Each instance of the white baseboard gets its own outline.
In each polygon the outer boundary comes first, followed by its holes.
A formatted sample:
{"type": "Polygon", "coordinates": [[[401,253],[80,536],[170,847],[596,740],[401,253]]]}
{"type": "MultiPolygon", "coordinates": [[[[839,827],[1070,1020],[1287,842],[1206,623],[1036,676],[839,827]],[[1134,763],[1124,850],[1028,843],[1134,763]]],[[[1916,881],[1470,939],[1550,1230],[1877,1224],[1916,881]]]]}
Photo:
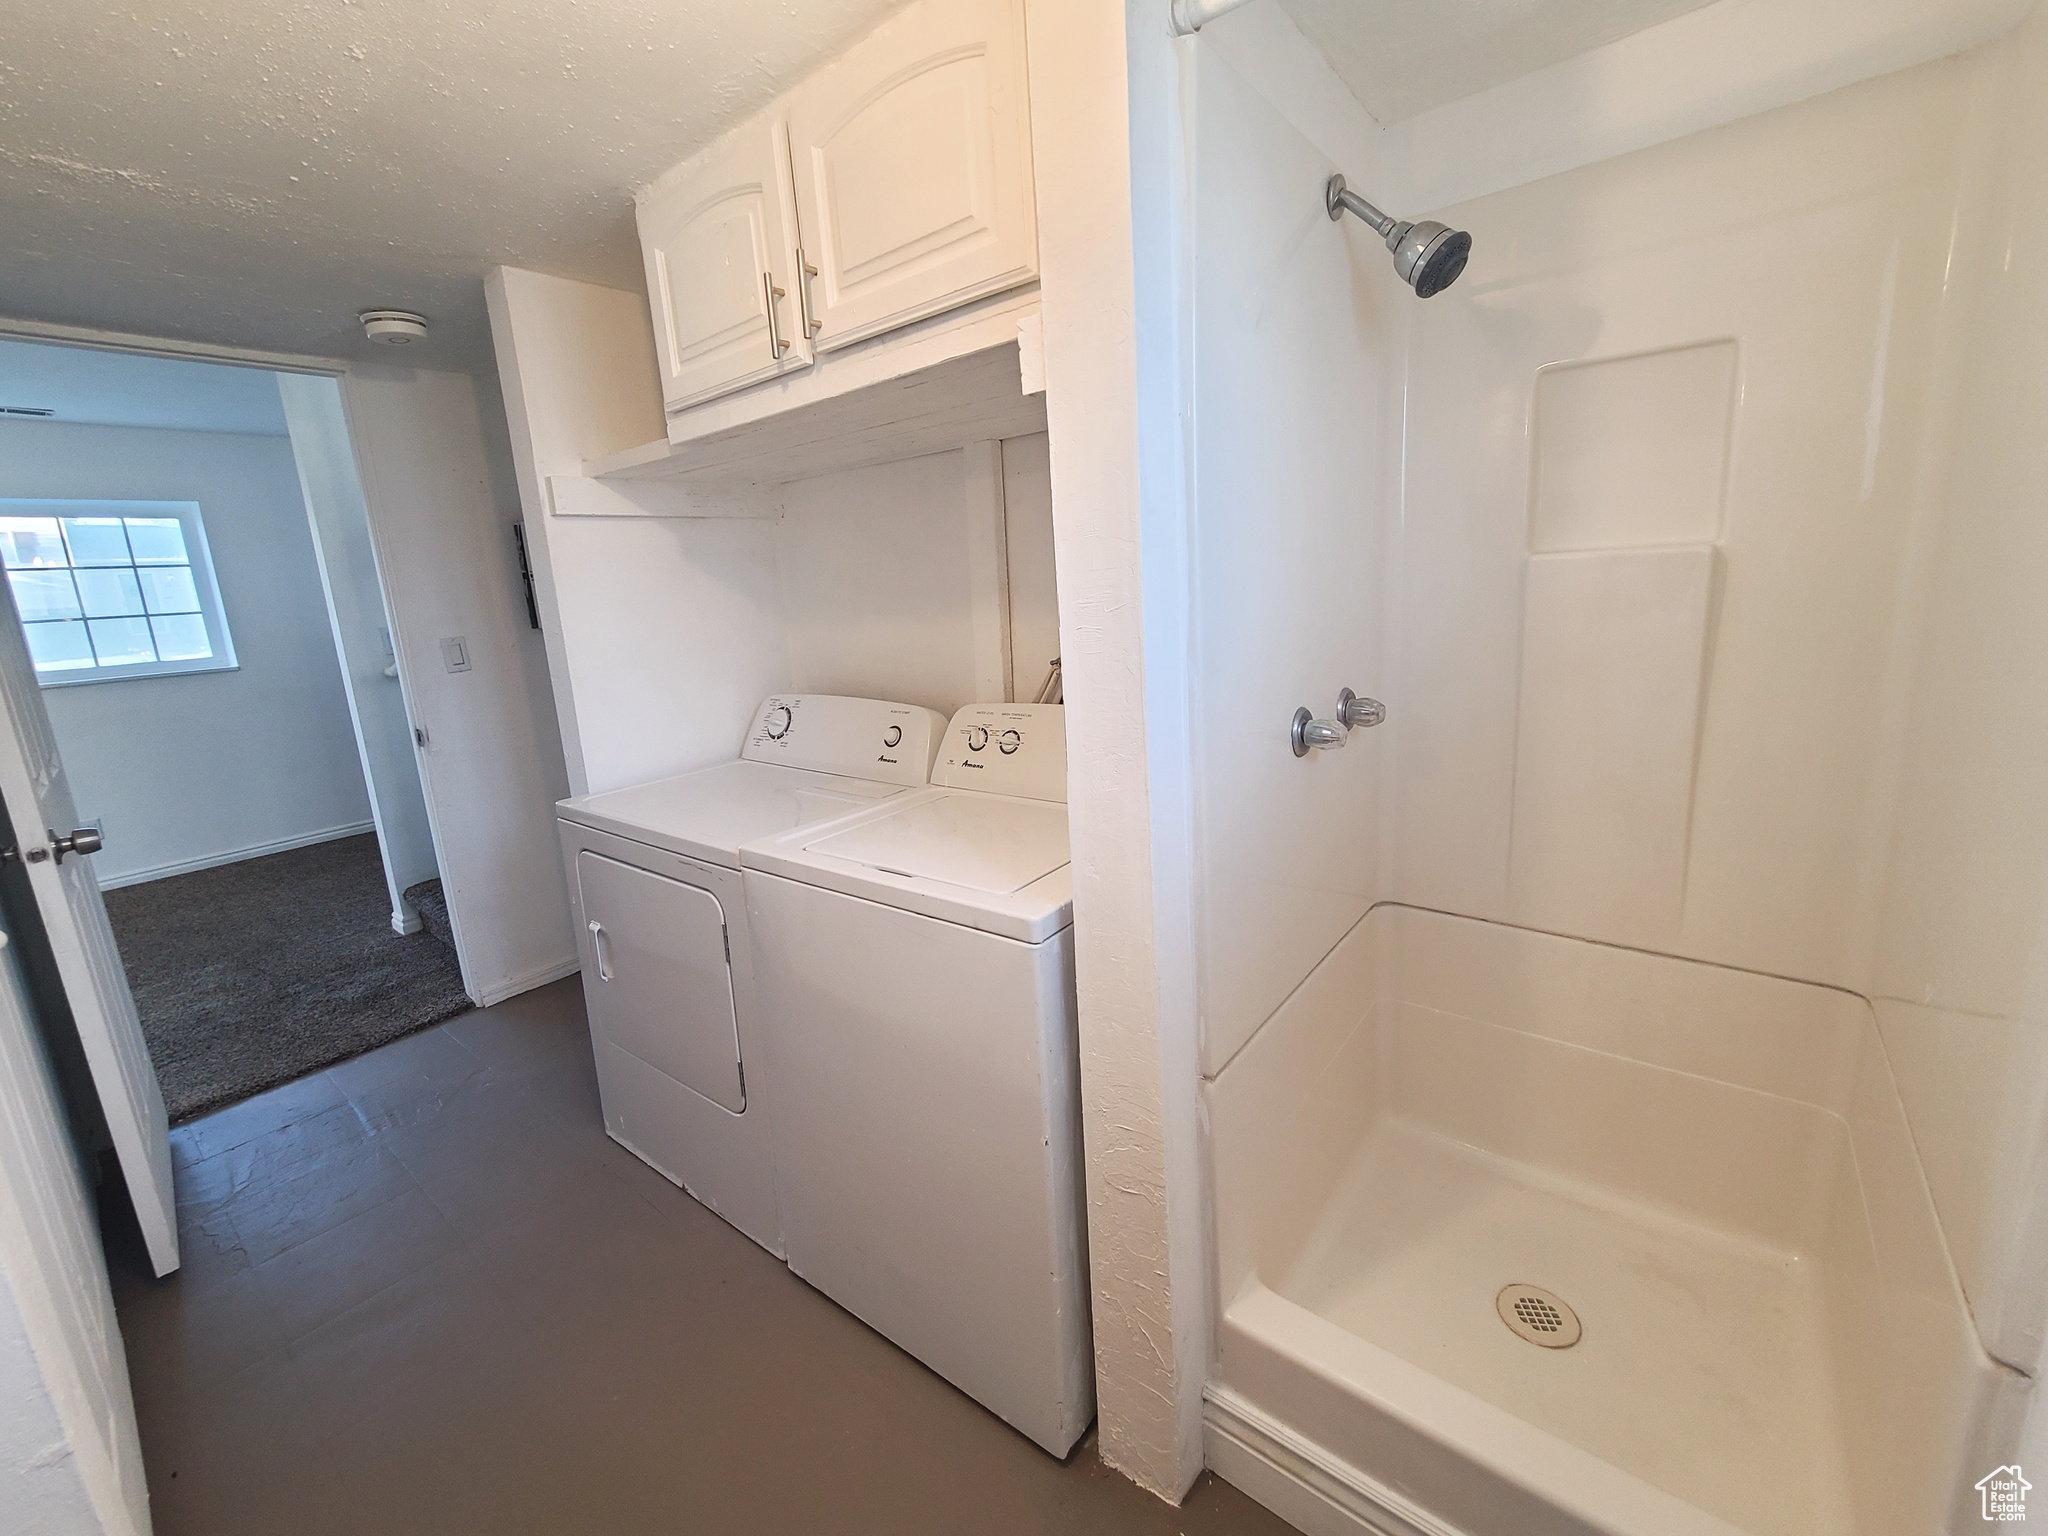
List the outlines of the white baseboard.
{"type": "Polygon", "coordinates": [[[515,976],[498,981],[487,988],[480,989],[479,1006],[486,1007],[576,973],[581,969],[580,958],[573,954],[565,960],[556,961],[515,976]]]}
{"type": "Polygon", "coordinates": [[[424,926],[422,919],[408,907],[401,904],[400,908],[394,911],[391,918],[391,924],[395,933],[401,936],[408,936],[421,932],[424,926]]]}
{"type": "Polygon", "coordinates": [[[1309,1536],[1464,1536],[1458,1529],[1286,1425],[1226,1387],[1211,1385],[1205,1392],[1203,1425],[1205,1462],[1213,1472],[1309,1536]]]}
{"type": "Polygon", "coordinates": [[[98,881],[102,890],[116,889],[348,837],[373,832],[375,822],[363,821],[245,847],[103,878],[98,881]]]}

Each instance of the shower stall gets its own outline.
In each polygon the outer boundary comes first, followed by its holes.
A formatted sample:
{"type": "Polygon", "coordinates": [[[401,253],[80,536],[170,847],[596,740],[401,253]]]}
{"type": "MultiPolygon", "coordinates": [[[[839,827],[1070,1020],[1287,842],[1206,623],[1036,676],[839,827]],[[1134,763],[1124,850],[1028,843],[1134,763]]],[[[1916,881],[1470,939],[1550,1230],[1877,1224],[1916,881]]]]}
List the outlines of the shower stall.
{"type": "MultiPolygon", "coordinates": [[[[1427,160],[1481,130],[1382,128],[1278,7],[1257,3],[1179,43],[1191,305],[1193,851],[1214,1342],[1204,1416],[1207,1463],[1309,1532],[1885,1535],[1978,1527],[1982,1479],[2023,1461],[2048,1299],[2042,1170],[2048,1053],[2048,19],[2010,5],[1971,47],[1869,50],[1796,90],[1764,66],[1695,127],[1616,135],[1608,101],[1571,102],[1595,151],[1534,177],[1511,142],[1484,175],[1427,160]],[[1342,177],[1430,220],[1403,225],[1337,216],[1342,177]],[[1470,264],[1422,281],[1427,247],[1466,230],[1470,264]]],[[[1542,81],[1504,86],[1471,108],[1498,129],[1541,102],[1542,81]]],[[[1712,5],[1679,18],[1709,68],[1724,19],[1712,5]]]]}

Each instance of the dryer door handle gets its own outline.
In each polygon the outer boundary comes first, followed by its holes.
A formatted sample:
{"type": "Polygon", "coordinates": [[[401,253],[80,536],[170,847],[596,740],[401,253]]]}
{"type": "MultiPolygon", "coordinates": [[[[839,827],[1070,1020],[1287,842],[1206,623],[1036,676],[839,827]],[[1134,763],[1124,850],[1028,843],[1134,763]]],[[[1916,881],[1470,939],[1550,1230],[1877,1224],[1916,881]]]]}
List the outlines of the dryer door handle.
{"type": "Polygon", "coordinates": [[[593,939],[593,946],[600,979],[605,982],[614,980],[609,951],[609,936],[600,922],[592,919],[587,925],[593,939]]]}

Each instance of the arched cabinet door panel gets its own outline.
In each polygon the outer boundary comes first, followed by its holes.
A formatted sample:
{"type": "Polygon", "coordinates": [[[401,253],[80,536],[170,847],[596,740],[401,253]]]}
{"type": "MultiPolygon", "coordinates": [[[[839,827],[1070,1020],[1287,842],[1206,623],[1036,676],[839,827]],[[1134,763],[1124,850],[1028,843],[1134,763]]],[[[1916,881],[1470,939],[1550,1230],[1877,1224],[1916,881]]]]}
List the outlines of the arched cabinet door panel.
{"type": "Polygon", "coordinates": [[[671,172],[640,201],[638,217],[665,407],[674,411],[810,365],[812,355],[799,312],[797,243],[784,130],[779,119],[761,118],[747,124],[700,158],[671,172]]]}
{"type": "Polygon", "coordinates": [[[904,11],[791,94],[788,129],[805,273],[804,318],[817,351],[826,352],[1037,278],[1037,251],[1030,154],[1023,12],[1018,0],[927,0],[904,11]]]}

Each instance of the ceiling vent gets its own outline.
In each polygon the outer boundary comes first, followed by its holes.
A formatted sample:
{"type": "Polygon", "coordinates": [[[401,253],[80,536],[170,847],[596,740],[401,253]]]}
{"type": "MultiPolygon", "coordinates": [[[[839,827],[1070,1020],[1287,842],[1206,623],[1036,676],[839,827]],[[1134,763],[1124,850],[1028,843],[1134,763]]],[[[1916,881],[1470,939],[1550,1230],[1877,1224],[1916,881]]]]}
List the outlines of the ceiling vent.
{"type": "Polygon", "coordinates": [[[428,325],[426,317],[410,312],[393,309],[373,309],[360,312],[359,319],[369,340],[388,345],[409,345],[425,337],[428,325]]]}

